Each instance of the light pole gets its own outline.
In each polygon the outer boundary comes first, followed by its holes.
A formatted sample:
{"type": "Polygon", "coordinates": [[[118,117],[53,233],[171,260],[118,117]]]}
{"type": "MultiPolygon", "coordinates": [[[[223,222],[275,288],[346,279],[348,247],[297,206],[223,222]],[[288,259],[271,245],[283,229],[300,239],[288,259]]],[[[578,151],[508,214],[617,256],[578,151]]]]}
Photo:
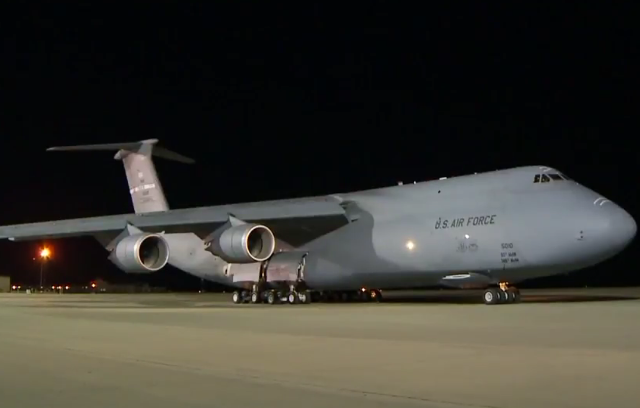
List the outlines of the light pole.
{"type": "Polygon", "coordinates": [[[50,250],[46,247],[44,247],[40,252],[41,263],[40,266],[40,288],[43,289],[43,273],[44,265],[47,260],[50,256],[51,254],[50,250]]]}

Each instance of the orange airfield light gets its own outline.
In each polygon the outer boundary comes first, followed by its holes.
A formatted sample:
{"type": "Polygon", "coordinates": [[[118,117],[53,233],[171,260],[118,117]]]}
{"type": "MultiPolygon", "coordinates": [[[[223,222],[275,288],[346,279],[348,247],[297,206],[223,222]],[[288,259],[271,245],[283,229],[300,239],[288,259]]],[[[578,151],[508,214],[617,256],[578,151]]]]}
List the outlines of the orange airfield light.
{"type": "Polygon", "coordinates": [[[45,246],[41,249],[39,254],[41,259],[40,266],[40,288],[43,288],[43,274],[44,266],[46,262],[50,257],[51,256],[51,252],[49,248],[45,246]]]}

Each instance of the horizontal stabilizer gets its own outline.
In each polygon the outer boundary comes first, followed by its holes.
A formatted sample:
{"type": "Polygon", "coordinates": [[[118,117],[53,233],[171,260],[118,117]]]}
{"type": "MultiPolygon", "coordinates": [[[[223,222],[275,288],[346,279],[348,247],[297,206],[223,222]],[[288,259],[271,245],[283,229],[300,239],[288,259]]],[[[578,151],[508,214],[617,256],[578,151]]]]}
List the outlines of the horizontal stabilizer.
{"type": "Polygon", "coordinates": [[[46,151],[94,151],[117,150],[114,159],[121,161],[124,165],[130,193],[135,213],[139,214],[170,210],[153,162],[152,155],[184,163],[194,163],[194,160],[169,150],[156,146],[158,139],[148,139],[136,142],[115,143],[51,147],[46,151]]]}
{"type": "MultiPolygon", "coordinates": [[[[151,155],[167,159],[190,164],[195,162],[194,160],[185,156],[161,147],[154,146],[158,141],[158,139],[148,139],[143,141],[133,142],[117,143],[97,144],[87,145],[65,146],[50,147],[46,151],[106,151],[113,150],[137,153],[145,155],[151,155]]],[[[119,159],[120,151],[116,158],[119,159]]]]}

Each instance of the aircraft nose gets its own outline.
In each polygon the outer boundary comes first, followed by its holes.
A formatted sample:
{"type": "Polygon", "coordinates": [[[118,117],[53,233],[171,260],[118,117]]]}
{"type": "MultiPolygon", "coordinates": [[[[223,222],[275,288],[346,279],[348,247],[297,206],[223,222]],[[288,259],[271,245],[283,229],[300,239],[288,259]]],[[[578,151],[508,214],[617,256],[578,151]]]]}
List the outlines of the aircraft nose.
{"type": "Polygon", "coordinates": [[[625,214],[627,220],[625,224],[626,226],[627,227],[623,227],[624,238],[627,242],[631,242],[635,237],[637,232],[637,225],[634,219],[630,214],[623,210],[622,210],[625,214]]]}
{"type": "Polygon", "coordinates": [[[620,250],[627,246],[634,238],[637,232],[637,225],[633,217],[626,211],[614,203],[608,202],[598,210],[602,210],[602,215],[603,219],[601,224],[601,238],[607,246],[611,246],[613,250],[620,250]]]}

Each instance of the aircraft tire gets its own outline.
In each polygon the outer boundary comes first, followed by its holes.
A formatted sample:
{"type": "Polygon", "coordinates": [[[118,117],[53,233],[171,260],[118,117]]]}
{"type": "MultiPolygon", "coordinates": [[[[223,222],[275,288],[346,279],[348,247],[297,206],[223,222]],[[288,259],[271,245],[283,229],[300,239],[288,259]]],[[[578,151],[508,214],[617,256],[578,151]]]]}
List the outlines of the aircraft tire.
{"type": "Polygon", "coordinates": [[[503,303],[514,303],[515,297],[515,295],[513,291],[507,290],[508,291],[503,291],[503,295],[505,296],[505,299],[503,303]]]}
{"type": "Polygon", "coordinates": [[[512,303],[520,303],[521,299],[520,291],[516,288],[512,287],[508,289],[508,291],[512,296],[512,303]]]}
{"type": "Polygon", "coordinates": [[[287,300],[289,304],[294,304],[298,303],[298,297],[297,293],[291,291],[287,297],[287,300]]]}
{"type": "Polygon", "coordinates": [[[489,288],[484,292],[483,296],[483,300],[486,305],[494,305],[499,303],[500,299],[499,290],[495,288],[489,288]]]}
{"type": "Polygon", "coordinates": [[[299,293],[298,294],[298,298],[301,304],[307,304],[311,303],[311,297],[309,292],[308,291],[304,291],[299,293]]]}
{"type": "Polygon", "coordinates": [[[252,304],[256,304],[260,302],[260,297],[259,292],[252,292],[250,301],[252,304]]]}
{"type": "Polygon", "coordinates": [[[267,294],[267,303],[271,305],[275,304],[277,300],[276,295],[274,291],[269,291],[267,294]]]}
{"type": "Polygon", "coordinates": [[[242,302],[242,300],[241,293],[238,291],[234,291],[232,295],[232,299],[233,303],[238,304],[242,302]]]}

